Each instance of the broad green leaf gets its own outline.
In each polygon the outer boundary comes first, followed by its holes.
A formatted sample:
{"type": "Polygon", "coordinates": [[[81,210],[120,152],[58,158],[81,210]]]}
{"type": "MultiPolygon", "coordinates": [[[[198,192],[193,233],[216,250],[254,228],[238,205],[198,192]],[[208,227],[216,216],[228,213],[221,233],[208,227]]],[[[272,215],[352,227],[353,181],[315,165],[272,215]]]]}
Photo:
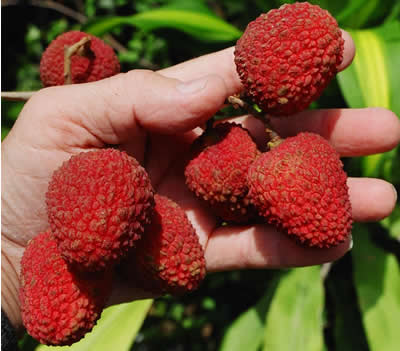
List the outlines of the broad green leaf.
{"type": "Polygon", "coordinates": [[[345,70],[338,74],[338,78],[340,87],[349,106],[353,108],[371,106],[389,108],[400,116],[400,99],[398,99],[398,92],[400,89],[400,65],[398,64],[400,60],[400,21],[393,21],[383,26],[372,29],[364,30],[349,30],[356,47],[356,54],[353,63],[345,70]]]}
{"type": "Polygon", "coordinates": [[[268,312],[264,334],[264,351],[291,351],[300,349],[304,351],[319,351],[324,350],[323,331],[323,313],[324,297],[323,286],[319,266],[313,266],[309,267],[292,269],[288,274],[281,278],[268,312]]]}
{"type": "Polygon", "coordinates": [[[206,4],[204,0],[193,0],[189,1],[185,0],[173,0],[161,8],[166,9],[188,10],[199,13],[199,12],[204,13],[215,16],[215,15],[206,4]]]}
{"type": "Polygon", "coordinates": [[[400,271],[398,263],[393,255],[389,254],[378,248],[370,241],[368,230],[368,226],[359,224],[355,226],[353,233],[355,236],[354,245],[352,253],[355,284],[356,289],[364,326],[369,344],[369,351],[397,351],[399,347],[400,296],[400,271]]]}
{"type": "Polygon", "coordinates": [[[341,3],[345,5],[341,10],[335,17],[341,26],[345,26],[351,28],[360,28],[365,27],[368,23],[372,23],[378,19],[383,18],[390,13],[390,9],[394,4],[393,0],[356,0],[348,1],[342,0],[341,3]]]}
{"type": "Polygon", "coordinates": [[[390,103],[390,84],[387,60],[389,59],[384,48],[384,41],[375,30],[365,30],[363,31],[350,31],[356,46],[356,54],[352,65],[338,75],[340,85],[347,101],[351,107],[358,107],[373,106],[388,107],[390,103]],[[349,86],[349,82],[353,83],[349,86]]]}
{"type": "Polygon", "coordinates": [[[374,177],[383,178],[391,182],[395,181],[393,172],[394,173],[398,166],[398,162],[396,153],[397,149],[395,149],[385,153],[376,154],[361,158],[362,164],[363,176],[370,177],[374,177]]]}
{"type": "Polygon", "coordinates": [[[150,299],[115,305],[107,308],[103,311],[102,315],[97,324],[90,333],[89,333],[80,341],[70,346],[57,347],[41,345],[35,350],[40,351],[61,350],[76,351],[108,351],[112,350],[125,351],[129,351],[136,336],[142,324],[153,301],[150,299]]]}
{"type": "MultiPolygon", "coordinates": [[[[375,107],[381,107],[389,109],[393,111],[400,117],[400,100],[397,95],[400,90],[400,64],[400,21],[393,21],[382,26],[373,29],[363,30],[351,30],[350,32],[356,45],[356,54],[353,63],[345,70],[338,75],[338,79],[340,87],[348,105],[352,108],[375,107]]],[[[390,168],[395,154],[380,154],[364,157],[362,161],[363,176],[378,176],[382,177],[381,171],[384,164],[390,168]]]]}
{"type": "Polygon", "coordinates": [[[231,324],[224,336],[221,344],[220,351],[240,351],[244,350],[249,351],[257,351],[262,343],[263,341],[263,333],[266,316],[278,282],[280,278],[276,277],[271,280],[271,281],[265,293],[257,303],[242,314],[231,324]]]}
{"type": "Polygon", "coordinates": [[[208,42],[225,41],[232,41],[238,39],[242,33],[237,28],[219,18],[209,14],[185,10],[163,8],[136,14],[131,16],[118,16],[97,18],[84,26],[83,30],[98,36],[100,36],[119,26],[126,25],[134,26],[146,31],[149,31],[161,28],[173,28],[184,32],[200,40],[208,42]]]}
{"type": "MultiPolygon", "coordinates": [[[[368,26],[370,24],[379,22],[387,17],[391,15],[391,9],[395,7],[396,1],[390,0],[334,0],[336,1],[328,0],[309,0],[310,3],[318,5],[322,8],[328,10],[336,19],[341,27],[353,28],[356,29],[368,26]]],[[[288,1],[286,0],[279,0],[280,4],[297,2],[295,0],[288,1]]]]}

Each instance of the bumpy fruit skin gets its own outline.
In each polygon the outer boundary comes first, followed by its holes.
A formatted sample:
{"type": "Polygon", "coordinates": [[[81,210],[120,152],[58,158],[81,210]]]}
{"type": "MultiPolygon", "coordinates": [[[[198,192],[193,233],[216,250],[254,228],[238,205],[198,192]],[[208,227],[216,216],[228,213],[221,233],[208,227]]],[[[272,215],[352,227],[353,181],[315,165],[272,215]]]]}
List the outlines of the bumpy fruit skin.
{"type": "Polygon", "coordinates": [[[167,294],[180,295],[197,289],[204,278],[206,273],[204,253],[194,229],[182,208],[169,198],[155,194],[155,209],[151,223],[146,229],[145,234],[137,243],[128,258],[128,263],[125,267],[132,281],[139,287],[147,291],[157,294],[167,294]]]}
{"type": "Polygon", "coordinates": [[[207,202],[216,215],[226,221],[240,223],[247,222],[255,216],[254,212],[247,196],[248,189],[246,177],[249,166],[261,153],[247,130],[236,123],[220,123],[210,132],[205,132],[193,143],[194,155],[185,168],[185,177],[188,188],[200,198],[207,202]]]}
{"type": "Polygon", "coordinates": [[[64,258],[84,270],[100,270],[119,261],[141,236],[145,226],[150,220],[154,204],[154,192],[147,173],[134,158],[116,149],[102,149],[77,154],[62,164],[60,168],[54,172],[46,194],[46,199],[49,223],[64,258]]]}
{"type": "Polygon", "coordinates": [[[248,176],[249,188],[249,195],[260,214],[266,218],[268,223],[275,224],[301,243],[312,247],[327,248],[337,245],[345,240],[351,232],[352,222],[351,208],[346,181],[347,177],[337,152],[328,142],[320,136],[312,133],[301,133],[296,136],[285,139],[282,143],[259,157],[250,167],[248,176]]]}
{"type": "Polygon", "coordinates": [[[120,66],[118,58],[111,47],[104,43],[101,39],[83,32],[77,31],[70,31],[60,35],[49,44],[42,56],[40,64],[40,77],[42,82],[45,87],[64,84],[64,47],[72,45],[80,41],[83,37],[90,36],[91,40],[90,47],[93,55],[89,57],[74,55],[71,58],[71,67],[72,83],[82,83],[100,80],[114,75],[120,72],[120,66]]]}
{"type": "Polygon", "coordinates": [[[31,336],[43,344],[52,345],[70,345],[79,340],[92,329],[98,319],[111,292],[112,275],[110,270],[100,274],[90,274],[83,275],[72,270],[63,259],[50,230],[48,230],[39,234],[29,242],[21,260],[21,284],[19,294],[23,324],[31,336]]]}
{"type": "Polygon", "coordinates": [[[325,10],[316,5],[312,5],[306,2],[287,4],[261,15],[255,20],[250,22],[241,38],[237,42],[234,55],[237,71],[248,95],[266,112],[276,116],[290,115],[306,109],[312,101],[316,100],[337,72],[343,57],[344,40],[342,39],[341,32],[335,19],[325,10]]]}

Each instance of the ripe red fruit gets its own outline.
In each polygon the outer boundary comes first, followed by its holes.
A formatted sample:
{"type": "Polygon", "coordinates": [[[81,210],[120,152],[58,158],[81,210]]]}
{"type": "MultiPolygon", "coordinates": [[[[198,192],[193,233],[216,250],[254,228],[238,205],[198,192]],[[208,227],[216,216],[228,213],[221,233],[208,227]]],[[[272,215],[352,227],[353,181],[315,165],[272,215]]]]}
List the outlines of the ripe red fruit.
{"type": "Polygon", "coordinates": [[[213,130],[204,132],[194,143],[194,156],[187,165],[185,169],[186,184],[190,190],[194,192],[196,196],[206,201],[217,216],[225,220],[239,223],[248,221],[255,216],[247,198],[248,188],[246,178],[248,168],[260,153],[255,143],[247,130],[235,123],[222,123],[215,126],[213,130]]]}
{"type": "Polygon", "coordinates": [[[98,319],[111,292],[112,275],[110,271],[99,273],[83,274],[72,270],[63,259],[50,230],[39,234],[29,242],[21,260],[21,285],[19,293],[22,319],[28,333],[42,344],[53,345],[70,345],[79,340],[92,329],[98,319]]]}
{"type": "Polygon", "coordinates": [[[40,64],[40,77],[42,82],[45,87],[64,84],[64,48],[70,46],[78,42],[83,38],[87,36],[91,37],[90,47],[91,53],[87,56],[73,55],[71,58],[71,67],[72,83],[80,83],[96,81],[112,76],[120,72],[120,66],[118,58],[111,47],[95,36],[79,31],[70,31],[62,34],[52,41],[43,53],[40,64]]]}
{"type": "Polygon", "coordinates": [[[145,233],[135,246],[128,259],[125,269],[131,280],[136,282],[137,287],[156,294],[182,294],[197,289],[206,274],[204,252],[194,229],[182,208],[168,198],[155,194],[155,209],[151,223],[146,229],[145,233]]]}
{"type": "Polygon", "coordinates": [[[152,211],[154,206],[153,189],[146,171],[134,158],[116,149],[104,149],[95,151],[83,152],[70,158],[59,169],[55,171],[49,184],[46,198],[49,224],[56,238],[63,257],[69,262],[88,270],[100,270],[119,261],[141,236],[144,230],[144,226],[150,221],[152,211]]]}
{"type": "Polygon", "coordinates": [[[237,42],[235,50],[235,61],[238,73],[247,94],[266,112],[276,116],[293,114],[306,109],[311,102],[317,99],[328,84],[338,71],[338,67],[342,61],[344,42],[336,20],[325,10],[316,5],[312,5],[306,2],[287,4],[261,15],[249,24],[241,38],[237,42]]]}
{"type": "Polygon", "coordinates": [[[263,154],[251,165],[248,173],[249,191],[249,197],[258,210],[260,215],[265,217],[268,223],[275,224],[292,237],[305,245],[326,248],[337,245],[342,242],[350,235],[352,223],[351,207],[346,183],[347,177],[337,152],[327,141],[317,134],[309,133],[301,133],[296,136],[288,138],[270,151],[263,154]]]}

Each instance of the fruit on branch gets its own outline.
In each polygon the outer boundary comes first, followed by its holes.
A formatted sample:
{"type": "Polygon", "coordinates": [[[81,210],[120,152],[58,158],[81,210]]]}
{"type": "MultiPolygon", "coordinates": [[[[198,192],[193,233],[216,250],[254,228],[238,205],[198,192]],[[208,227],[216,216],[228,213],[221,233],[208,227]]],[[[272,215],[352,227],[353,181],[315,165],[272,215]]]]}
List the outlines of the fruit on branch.
{"type": "Polygon", "coordinates": [[[92,35],[78,31],[69,31],[60,35],[49,44],[42,56],[40,64],[40,79],[45,87],[58,85],[90,82],[100,80],[114,75],[120,72],[120,66],[118,58],[112,48],[100,39],[92,35]],[[67,50],[72,47],[71,53],[67,50]],[[77,44],[82,42],[82,45],[77,44]]]}

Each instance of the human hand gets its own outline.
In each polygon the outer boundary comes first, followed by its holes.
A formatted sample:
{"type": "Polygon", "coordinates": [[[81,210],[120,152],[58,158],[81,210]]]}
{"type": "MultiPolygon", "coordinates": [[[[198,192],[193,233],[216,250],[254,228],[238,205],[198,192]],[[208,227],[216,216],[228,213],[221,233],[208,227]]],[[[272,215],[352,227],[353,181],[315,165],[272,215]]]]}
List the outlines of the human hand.
{"type": "MultiPolygon", "coordinates": [[[[191,143],[199,132],[198,128],[220,108],[228,96],[240,91],[241,86],[233,62],[233,48],[201,57],[155,73],[138,70],[93,83],[42,89],[27,102],[17,121],[2,145],[2,243],[3,273],[2,306],[15,326],[21,325],[18,300],[18,284],[19,263],[27,241],[48,227],[45,203],[45,194],[49,180],[54,170],[73,155],[81,152],[114,145],[134,156],[147,170],[157,192],[170,197],[185,209],[205,250],[207,268],[208,272],[244,268],[268,268],[311,265],[339,259],[348,249],[351,242],[346,242],[334,248],[318,250],[301,247],[269,225],[218,227],[216,217],[189,192],[184,182],[183,165],[191,143]]],[[[303,130],[313,131],[324,136],[335,146],[342,156],[358,156],[391,150],[400,141],[400,123],[392,112],[382,109],[359,109],[306,111],[286,119],[273,119],[273,125],[282,136],[291,135],[303,130]]],[[[359,221],[380,220],[392,211],[396,196],[393,187],[383,180],[348,178],[354,220],[359,221]]],[[[131,300],[148,296],[125,282],[118,283],[111,301],[131,300]]],[[[263,126],[252,117],[244,116],[239,119],[260,142],[264,139],[263,126]]],[[[345,33],[345,49],[342,70],[350,63],[354,55],[354,47],[350,37],[345,33]]]]}

